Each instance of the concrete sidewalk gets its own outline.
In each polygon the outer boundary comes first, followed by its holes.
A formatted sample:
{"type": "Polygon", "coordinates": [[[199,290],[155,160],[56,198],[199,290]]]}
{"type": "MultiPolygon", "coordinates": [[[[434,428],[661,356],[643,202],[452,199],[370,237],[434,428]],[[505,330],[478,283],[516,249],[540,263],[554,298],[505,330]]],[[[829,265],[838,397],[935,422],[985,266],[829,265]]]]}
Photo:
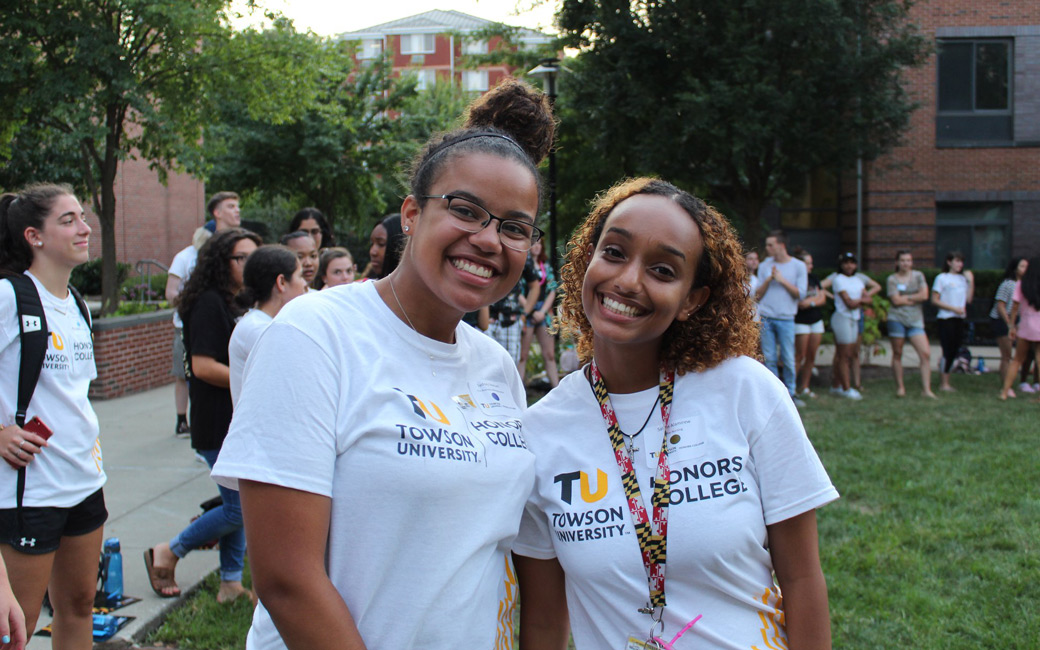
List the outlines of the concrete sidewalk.
{"type": "MultiPolygon", "coordinates": [[[[188,524],[192,516],[200,513],[200,503],[219,494],[206,465],[196,458],[188,440],[176,438],[173,432],[175,419],[173,385],[130,396],[92,403],[100,419],[101,441],[108,481],[104,489],[109,516],[104,533],[105,537],[119,537],[122,546],[125,594],[142,600],[118,610],[116,614],[137,617],[120,631],[116,638],[131,640],[148,631],[169,610],[175,607],[201,580],[218,567],[218,553],[212,550],[192,552],[177,565],[177,580],[183,595],[175,599],[160,599],[150,588],[142,559],[144,550],[162,541],[167,541],[188,524]]],[[[45,650],[51,648],[50,638],[34,636],[28,645],[29,650],[45,650]]],[[[42,614],[37,629],[49,623],[49,618],[42,614]]]]}

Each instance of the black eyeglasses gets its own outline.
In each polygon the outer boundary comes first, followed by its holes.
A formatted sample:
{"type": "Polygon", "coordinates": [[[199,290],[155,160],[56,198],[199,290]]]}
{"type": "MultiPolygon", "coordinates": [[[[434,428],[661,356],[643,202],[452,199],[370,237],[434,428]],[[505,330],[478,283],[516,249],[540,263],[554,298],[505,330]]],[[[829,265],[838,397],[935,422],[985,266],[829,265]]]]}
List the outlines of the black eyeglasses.
{"type": "Polygon", "coordinates": [[[241,254],[228,257],[230,260],[241,264],[245,262],[249,256],[248,254],[241,254]]]}
{"type": "Polygon", "coordinates": [[[447,211],[454,217],[453,224],[465,232],[476,233],[485,228],[493,219],[498,221],[497,231],[503,245],[519,252],[526,252],[544,236],[544,232],[532,224],[522,220],[502,218],[491,214],[487,209],[472,201],[455,195],[423,195],[422,199],[447,199],[447,211]]]}

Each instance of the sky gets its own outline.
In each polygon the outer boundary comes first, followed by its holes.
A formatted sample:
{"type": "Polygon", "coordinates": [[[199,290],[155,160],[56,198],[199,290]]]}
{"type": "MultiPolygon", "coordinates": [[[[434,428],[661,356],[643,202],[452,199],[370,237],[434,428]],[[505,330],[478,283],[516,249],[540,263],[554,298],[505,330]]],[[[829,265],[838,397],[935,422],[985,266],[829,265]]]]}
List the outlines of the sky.
{"type": "MultiPolygon", "coordinates": [[[[293,19],[297,29],[301,31],[310,30],[320,35],[331,36],[364,28],[435,9],[460,11],[477,17],[548,32],[556,32],[552,27],[552,17],[559,0],[365,0],[350,2],[342,0],[257,0],[261,6],[281,13],[293,19]]],[[[260,24],[256,18],[246,24],[260,24]]]]}

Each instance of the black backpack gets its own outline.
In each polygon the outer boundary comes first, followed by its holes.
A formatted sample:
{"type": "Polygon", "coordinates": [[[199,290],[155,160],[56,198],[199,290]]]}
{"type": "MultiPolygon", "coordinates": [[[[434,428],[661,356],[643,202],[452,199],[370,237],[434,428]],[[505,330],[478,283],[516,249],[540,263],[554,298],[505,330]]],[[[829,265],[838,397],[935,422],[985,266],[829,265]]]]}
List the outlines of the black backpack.
{"type": "MultiPolygon", "coordinates": [[[[18,315],[21,351],[21,359],[19,372],[16,423],[20,427],[24,427],[26,412],[40,375],[46,355],[49,334],[42,302],[34,282],[31,278],[23,274],[7,276],[14,289],[18,315]]],[[[20,528],[22,521],[22,505],[24,493],[26,467],[18,470],[18,480],[16,496],[20,528]]],[[[77,290],[69,284],[68,289],[73,296],[79,310],[89,328],[92,323],[87,305],[77,290]]]]}

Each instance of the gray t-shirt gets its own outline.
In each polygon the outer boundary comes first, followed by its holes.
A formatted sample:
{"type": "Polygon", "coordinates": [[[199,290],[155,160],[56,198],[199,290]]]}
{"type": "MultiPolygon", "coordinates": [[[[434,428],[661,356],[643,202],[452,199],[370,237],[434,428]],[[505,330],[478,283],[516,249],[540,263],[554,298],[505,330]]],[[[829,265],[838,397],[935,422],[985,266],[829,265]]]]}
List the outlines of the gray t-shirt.
{"type": "MultiPolygon", "coordinates": [[[[886,282],[887,286],[887,295],[891,297],[897,295],[905,296],[917,294],[922,287],[928,285],[924,276],[920,271],[912,270],[909,281],[901,282],[896,274],[889,275],[886,282]]],[[[889,310],[887,319],[901,324],[906,327],[923,327],[924,323],[922,304],[918,303],[913,305],[892,306],[889,310]]]]}
{"type": "Polygon", "coordinates": [[[807,266],[800,260],[793,258],[782,264],[776,263],[773,257],[769,257],[761,262],[757,275],[761,285],[772,273],[772,269],[775,265],[783,277],[798,289],[799,297],[793,297],[779,282],[771,282],[759,302],[758,311],[760,316],[765,318],[788,319],[793,319],[797,312],[797,305],[799,300],[806,295],[808,280],[807,266]]]}

